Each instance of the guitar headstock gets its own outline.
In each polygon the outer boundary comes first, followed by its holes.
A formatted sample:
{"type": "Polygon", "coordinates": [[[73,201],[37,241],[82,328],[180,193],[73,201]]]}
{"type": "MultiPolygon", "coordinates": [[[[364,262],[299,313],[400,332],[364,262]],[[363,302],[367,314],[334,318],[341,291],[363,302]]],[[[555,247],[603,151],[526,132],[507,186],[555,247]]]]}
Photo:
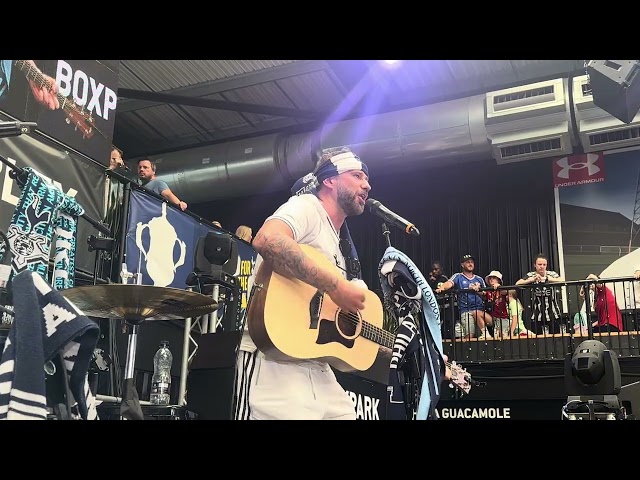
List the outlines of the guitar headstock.
{"type": "Polygon", "coordinates": [[[76,128],[80,130],[84,138],[91,138],[94,133],[94,119],[87,113],[76,108],[68,108],[70,109],[65,109],[67,116],[69,122],[73,122],[76,128]]]}
{"type": "Polygon", "coordinates": [[[467,371],[454,361],[447,366],[451,369],[451,373],[450,388],[456,388],[464,394],[468,394],[471,388],[471,375],[467,371]]]}

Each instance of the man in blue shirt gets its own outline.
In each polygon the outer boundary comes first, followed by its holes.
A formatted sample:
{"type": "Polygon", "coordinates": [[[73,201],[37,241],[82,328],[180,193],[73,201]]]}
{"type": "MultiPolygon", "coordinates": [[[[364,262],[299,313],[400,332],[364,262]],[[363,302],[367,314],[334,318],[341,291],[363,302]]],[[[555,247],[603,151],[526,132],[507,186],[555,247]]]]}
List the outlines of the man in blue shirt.
{"type": "Polygon", "coordinates": [[[183,211],[187,209],[187,203],[179,200],[177,196],[171,191],[166,182],[156,178],[156,167],[155,163],[148,159],[138,160],[138,175],[142,185],[146,189],[160,195],[166,199],[171,203],[179,207],[183,211]]]}
{"type": "Polygon", "coordinates": [[[487,288],[484,279],[474,273],[475,263],[475,259],[472,255],[468,254],[462,257],[461,262],[462,271],[453,275],[448,281],[443,284],[440,288],[436,289],[436,293],[440,293],[454,287],[458,290],[466,290],[458,294],[458,307],[460,314],[460,322],[455,327],[456,337],[473,338],[476,336],[476,325],[481,333],[477,340],[492,339],[493,337],[486,330],[486,326],[492,325],[492,317],[485,311],[484,302],[481,296],[484,293],[478,294],[467,291],[472,290],[477,292],[481,288],[487,288]]]}

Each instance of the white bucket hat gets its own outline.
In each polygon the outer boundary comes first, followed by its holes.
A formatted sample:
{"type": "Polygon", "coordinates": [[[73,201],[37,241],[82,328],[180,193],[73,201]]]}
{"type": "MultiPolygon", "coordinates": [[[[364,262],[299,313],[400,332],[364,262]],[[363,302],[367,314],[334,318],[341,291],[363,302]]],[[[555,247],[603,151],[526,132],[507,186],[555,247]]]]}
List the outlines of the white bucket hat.
{"type": "Polygon", "coordinates": [[[489,278],[491,277],[495,277],[499,279],[502,286],[503,282],[503,278],[501,272],[494,270],[493,269],[485,278],[485,280],[488,286],[489,282],[489,278]]]}

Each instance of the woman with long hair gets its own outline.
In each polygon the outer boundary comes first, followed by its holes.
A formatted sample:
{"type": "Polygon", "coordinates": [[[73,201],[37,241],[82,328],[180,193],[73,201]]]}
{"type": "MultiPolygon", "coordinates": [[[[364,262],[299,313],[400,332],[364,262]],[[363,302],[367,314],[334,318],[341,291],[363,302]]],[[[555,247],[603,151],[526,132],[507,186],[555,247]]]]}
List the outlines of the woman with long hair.
{"type": "Polygon", "coordinates": [[[247,242],[247,243],[251,243],[252,239],[252,229],[249,227],[245,225],[240,225],[236,230],[235,235],[239,238],[247,242]]]}

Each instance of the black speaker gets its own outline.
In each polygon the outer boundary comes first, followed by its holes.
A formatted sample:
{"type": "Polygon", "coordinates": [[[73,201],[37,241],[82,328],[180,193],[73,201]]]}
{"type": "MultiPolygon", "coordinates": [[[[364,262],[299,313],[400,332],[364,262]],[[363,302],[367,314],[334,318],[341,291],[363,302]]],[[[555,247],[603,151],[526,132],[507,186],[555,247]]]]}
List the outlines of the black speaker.
{"type": "Polygon", "coordinates": [[[592,60],[588,62],[587,69],[594,104],[608,113],[625,123],[631,122],[640,109],[640,80],[637,76],[640,66],[640,60],[592,60]]]}
{"type": "Polygon", "coordinates": [[[230,275],[235,275],[238,264],[238,251],[236,242],[230,234],[212,232],[208,232],[206,236],[198,238],[194,254],[194,271],[201,273],[209,273],[213,270],[221,270],[230,275]]]}

